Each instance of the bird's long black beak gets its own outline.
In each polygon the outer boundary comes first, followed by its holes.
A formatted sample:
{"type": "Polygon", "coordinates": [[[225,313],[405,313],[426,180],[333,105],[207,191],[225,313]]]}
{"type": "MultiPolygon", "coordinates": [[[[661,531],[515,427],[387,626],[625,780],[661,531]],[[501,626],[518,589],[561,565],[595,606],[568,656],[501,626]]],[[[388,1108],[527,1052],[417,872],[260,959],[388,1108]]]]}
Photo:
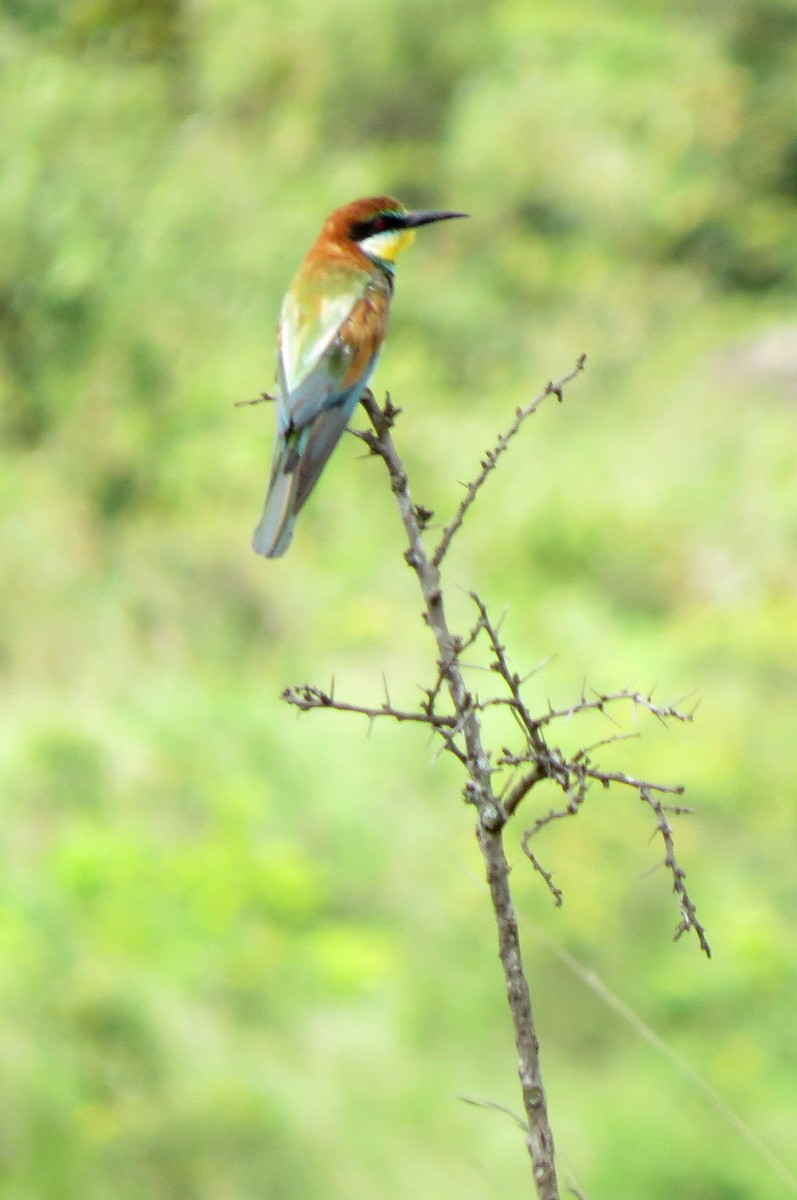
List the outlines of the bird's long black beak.
{"type": "Polygon", "coordinates": [[[406,228],[413,228],[427,224],[440,221],[457,218],[466,218],[469,214],[460,212],[432,210],[409,211],[404,217],[404,223],[406,228]]]}

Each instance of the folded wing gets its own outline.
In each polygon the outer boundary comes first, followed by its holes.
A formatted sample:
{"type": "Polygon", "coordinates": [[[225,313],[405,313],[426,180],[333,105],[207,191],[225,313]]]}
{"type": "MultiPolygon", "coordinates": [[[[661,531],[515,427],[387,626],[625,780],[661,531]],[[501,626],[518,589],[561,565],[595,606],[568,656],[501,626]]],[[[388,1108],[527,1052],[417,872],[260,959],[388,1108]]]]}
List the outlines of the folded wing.
{"type": "Polygon", "coordinates": [[[271,480],[263,514],[253,539],[254,551],[269,557],[279,557],[289,546],[298,514],[308,498],[344,430],[372,374],[387,329],[390,291],[369,284],[349,310],[341,325],[326,342],[323,352],[307,375],[296,381],[293,349],[285,354],[285,332],[281,331],[280,365],[278,378],[280,406],[279,425],[272,466],[271,480]],[[293,388],[288,390],[288,381],[295,379],[293,388]]]}

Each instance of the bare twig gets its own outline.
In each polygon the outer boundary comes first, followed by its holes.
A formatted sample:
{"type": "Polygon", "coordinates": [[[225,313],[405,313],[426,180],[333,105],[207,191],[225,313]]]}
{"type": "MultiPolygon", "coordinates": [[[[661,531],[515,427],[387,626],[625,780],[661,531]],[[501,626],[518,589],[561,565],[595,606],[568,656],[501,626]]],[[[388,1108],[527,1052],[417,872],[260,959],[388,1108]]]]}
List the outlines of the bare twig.
{"type": "Polygon", "coordinates": [[[276,398],[265,391],[257,397],[252,399],[242,400],[234,402],[234,407],[254,406],[264,403],[271,403],[276,402],[276,398]]]}
{"type": "Polygon", "coordinates": [[[682,916],[673,940],[677,940],[690,929],[694,930],[703,951],[707,957],[711,958],[711,949],[703,926],[697,916],[696,910],[687,890],[685,873],[678,863],[676,856],[673,832],[663,805],[654,794],[650,786],[641,785],[638,789],[641,800],[651,808],[657,819],[657,829],[661,836],[665,847],[665,866],[672,876],[673,890],[678,898],[682,916]]]}
{"type": "Polygon", "coordinates": [[[583,694],[580,700],[571,706],[557,709],[550,706],[547,713],[535,719],[538,726],[542,726],[558,720],[568,720],[574,715],[590,711],[596,711],[611,718],[611,714],[607,711],[610,706],[626,700],[635,707],[642,708],[662,721],[673,720],[686,723],[693,721],[693,713],[681,710],[674,705],[658,705],[653,702],[651,692],[647,695],[630,689],[622,689],[617,691],[603,694],[594,691],[592,700],[583,694]]]}
{"type": "Polygon", "coordinates": [[[440,566],[456,534],[462,526],[465,517],[489,475],[527,418],[536,412],[547,397],[554,396],[561,402],[563,398],[564,388],[577,377],[586,364],[586,355],[582,353],[573,369],[556,382],[549,382],[543,390],[527,405],[516,409],[515,418],[508,430],[500,435],[493,449],[487,451],[480,465],[481,469],[475,478],[466,485],[466,493],[452,521],[446,528],[437,547],[433,553],[431,561],[436,568],[440,566]]]}
{"type": "Polygon", "coordinates": [[[310,685],[302,685],[298,687],[287,687],[282,694],[282,699],[302,711],[322,708],[363,715],[371,719],[386,717],[399,722],[411,722],[429,725],[436,729],[449,729],[457,726],[457,719],[449,715],[433,714],[416,710],[411,711],[398,709],[388,701],[378,707],[374,707],[341,701],[328,692],[310,685]]]}
{"type": "Polygon", "coordinates": [[[682,785],[674,785],[647,781],[619,772],[611,772],[588,766],[585,770],[585,774],[607,787],[612,783],[619,783],[640,791],[644,788],[650,791],[676,795],[682,795],[685,789],[682,785]]]}
{"type": "Polygon", "coordinates": [[[521,802],[534,786],[546,777],[545,773],[540,764],[536,763],[531,770],[525,773],[511,788],[506,795],[502,795],[501,800],[504,811],[510,816],[515,812],[521,802]]]}
{"type": "Polygon", "coordinates": [[[525,854],[531,863],[535,871],[541,876],[549,890],[557,907],[561,907],[564,901],[564,895],[561,889],[555,884],[552,874],[545,869],[531,850],[528,844],[529,832],[527,832],[522,839],[522,847],[525,854]]]}

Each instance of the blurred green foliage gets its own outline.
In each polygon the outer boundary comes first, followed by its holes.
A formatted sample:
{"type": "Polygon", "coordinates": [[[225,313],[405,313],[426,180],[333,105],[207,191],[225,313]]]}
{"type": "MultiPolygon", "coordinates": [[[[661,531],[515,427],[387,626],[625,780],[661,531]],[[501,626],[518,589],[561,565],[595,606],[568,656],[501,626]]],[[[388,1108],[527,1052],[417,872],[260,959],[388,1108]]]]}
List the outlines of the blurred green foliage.
{"type": "MultiPolygon", "coordinates": [[[[449,565],[448,579],[511,609],[504,629],[520,666],[559,655],[535,682],[538,702],[573,699],[584,676],[601,689],[659,681],[668,697],[695,687],[704,698],[695,727],[617,747],[618,764],[687,784],[698,815],[678,827],[683,860],[717,955],[711,964],[668,936],[677,919],[643,813],[606,794],[540,846],[568,898],[558,913],[515,849],[518,887],[561,1158],[592,1197],[729,1200],[783,1196],[783,1184],[697,1092],[532,938],[537,928],[578,955],[686,1058],[794,1171],[797,1049],[793,776],[797,771],[797,492],[794,485],[797,360],[797,13],[792,0],[527,2],[295,0],[5,0],[0,15],[0,392],[2,546],[0,604],[2,867],[0,878],[0,1179],[7,1200],[219,1200],[528,1195],[524,1148],[510,1121],[458,1103],[460,1092],[517,1106],[511,1041],[479,868],[455,773],[415,734],[290,713],[277,699],[285,684],[337,676],[341,692],[379,701],[383,669],[396,698],[429,681],[429,654],[389,492],[352,440],[340,447],[283,563],[256,561],[247,544],[265,489],[273,413],[231,406],[270,384],[278,299],[328,209],[373,191],[470,210],[471,222],[428,232],[402,264],[391,338],[376,379],[406,409],[398,430],[418,499],[448,514],[464,479],[517,404],[587,351],[588,376],[533,421],[476,509],[449,565]]],[[[472,617],[455,588],[455,619],[472,617]]]]}

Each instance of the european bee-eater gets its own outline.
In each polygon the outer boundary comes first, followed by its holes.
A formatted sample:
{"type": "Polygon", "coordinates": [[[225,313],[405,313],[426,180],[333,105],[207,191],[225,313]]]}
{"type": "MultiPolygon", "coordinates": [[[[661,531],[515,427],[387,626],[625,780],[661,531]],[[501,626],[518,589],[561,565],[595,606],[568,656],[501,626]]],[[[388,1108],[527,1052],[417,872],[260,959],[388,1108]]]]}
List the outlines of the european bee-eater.
{"type": "Polygon", "coordinates": [[[408,211],[392,197],[380,196],[355,201],[333,212],[326,220],[319,236],[298,271],[282,303],[278,334],[277,393],[278,425],[269,486],[263,513],[253,539],[255,552],[274,558],[283,554],[290,543],[297,518],[350,419],[372,375],[388,326],[389,309],[394,287],[394,266],[399,253],[414,241],[416,227],[466,215],[447,211],[408,211]]]}

